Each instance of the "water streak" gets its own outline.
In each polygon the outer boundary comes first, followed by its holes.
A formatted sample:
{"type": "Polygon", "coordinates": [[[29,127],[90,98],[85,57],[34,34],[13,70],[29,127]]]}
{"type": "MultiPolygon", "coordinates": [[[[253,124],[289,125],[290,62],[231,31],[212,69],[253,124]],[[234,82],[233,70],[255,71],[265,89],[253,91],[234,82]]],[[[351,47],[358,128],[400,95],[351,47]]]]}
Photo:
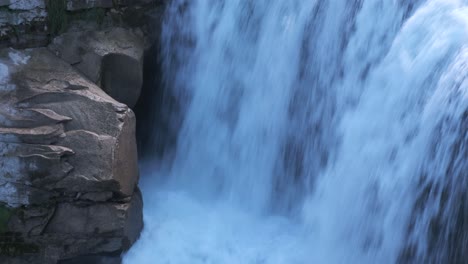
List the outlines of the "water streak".
{"type": "Polygon", "coordinates": [[[140,240],[125,257],[125,263],[279,263],[446,263],[463,259],[463,245],[468,244],[468,236],[454,236],[463,225],[458,219],[467,215],[468,206],[458,205],[466,198],[467,166],[468,53],[468,2],[459,0],[394,1],[356,0],[351,1],[249,0],[174,0],[167,10],[163,41],[165,60],[166,83],[178,96],[184,114],[173,162],[145,162],[142,187],[145,199],[145,229],[140,240]],[[438,223],[439,230],[434,231],[434,221],[438,223]]]}

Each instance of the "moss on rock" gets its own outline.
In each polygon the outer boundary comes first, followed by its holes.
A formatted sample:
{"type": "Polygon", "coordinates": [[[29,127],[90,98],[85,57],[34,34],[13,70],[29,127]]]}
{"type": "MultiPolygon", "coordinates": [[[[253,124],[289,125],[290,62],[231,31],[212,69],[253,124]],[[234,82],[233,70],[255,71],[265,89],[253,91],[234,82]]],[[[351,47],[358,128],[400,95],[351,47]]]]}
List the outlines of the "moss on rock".
{"type": "Polygon", "coordinates": [[[21,235],[22,234],[10,233],[0,234],[0,256],[5,256],[14,257],[23,255],[28,254],[34,254],[39,252],[39,246],[34,244],[25,242],[21,235]]]}
{"type": "Polygon", "coordinates": [[[5,206],[0,206],[0,234],[2,234],[8,231],[8,223],[13,213],[13,209],[9,208],[5,206]]]}
{"type": "Polygon", "coordinates": [[[72,12],[70,12],[69,16],[69,20],[71,21],[80,20],[85,21],[96,22],[100,26],[103,22],[106,15],[106,9],[104,8],[90,8],[92,9],[88,9],[72,12]]]}
{"type": "Polygon", "coordinates": [[[104,8],[99,8],[99,7],[80,10],[72,11],[67,11],[67,0],[49,0],[46,2],[47,18],[47,23],[49,32],[53,35],[58,35],[66,31],[70,25],[74,21],[81,21],[94,22],[101,26],[105,18],[107,10],[104,8]]]}
{"type": "Polygon", "coordinates": [[[67,0],[48,0],[46,3],[46,7],[48,15],[47,19],[49,30],[54,35],[61,33],[65,31],[68,25],[68,17],[66,9],[67,7],[67,0]]]}

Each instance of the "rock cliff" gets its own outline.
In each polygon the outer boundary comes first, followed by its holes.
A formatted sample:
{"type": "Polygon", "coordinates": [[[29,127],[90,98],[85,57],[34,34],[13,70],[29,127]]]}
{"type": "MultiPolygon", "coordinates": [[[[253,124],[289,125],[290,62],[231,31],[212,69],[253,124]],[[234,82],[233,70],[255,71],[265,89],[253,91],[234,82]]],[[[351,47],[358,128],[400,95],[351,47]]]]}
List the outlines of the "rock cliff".
{"type": "Polygon", "coordinates": [[[135,132],[136,118],[130,107],[134,107],[142,91],[145,50],[157,40],[163,5],[163,0],[101,0],[97,1],[77,0],[0,0],[0,263],[10,264],[101,263],[120,263],[121,256],[137,239],[143,227],[141,194],[138,188],[138,159],[135,132]]]}
{"type": "Polygon", "coordinates": [[[23,260],[32,263],[54,263],[58,260],[68,259],[89,254],[118,254],[127,249],[137,238],[142,227],[142,202],[140,193],[137,188],[138,172],[134,114],[128,107],[112,99],[93,83],[85,78],[72,67],[45,48],[41,48],[22,52],[6,49],[0,52],[0,200],[4,203],[0,208],[0,228],[4,231],[0,235],[0,263],[23,260]]]}

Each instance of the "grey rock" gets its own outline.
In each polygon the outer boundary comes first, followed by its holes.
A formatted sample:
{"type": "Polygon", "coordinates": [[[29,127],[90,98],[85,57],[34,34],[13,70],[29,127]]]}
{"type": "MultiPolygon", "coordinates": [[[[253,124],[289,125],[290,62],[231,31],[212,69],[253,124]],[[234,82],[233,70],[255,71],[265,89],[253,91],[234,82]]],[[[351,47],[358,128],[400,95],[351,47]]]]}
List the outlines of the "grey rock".
{"type": "Polygon", "coordinates": [[[93,201],[98,202],[104,202],[109,200],[113,197],[113,193],[112,192],[108,192],[104,191],[102,192],[93,192],[85,193],[79,197],[80,199],[93,201]]]}
{"type": "MultiPolygon", "coordinates": [[[[3,114],[4,122],[0,123],[0,140],[9,152],[5,154],[4,167],[10,166],[14,163],[23,164],[36,164],[32,166],[1,170],[0,175],[6,171],[19,172],[26,169],[39,175],[54,175],[54,179],[61,179],[41,187],[61,189],[67,193],[89,192],[107,190],[123,196],[130,196],[136,184],[138,172],[134,132],[135,120],[133,112],[122,104],[116,102],[104,93],[95,85],[84,78],[70,66],[56,57],[44,48],[31,51],[25,52],[30,58],[27,64],[14,65],[10,69],[14,72],[11,77],[11,82],[15,88],[9,92],[3,92],[2,109],[3,114]],[[55,172],[39,171],[48,168],[43,165],[52,163],[50,158],[43,158],[46,154],[41,151],[50,151],[51,146],[60,151],[60,158],[65,165],[58,176],[55,172]],[[21,145],[38,146],[36,156],[24,155],[25,150],[21,145]],[[24,154],[16,156],[16,161],[5,155],[10,153],[24,154]],[[32,116],[41,116],[32,120],[32,116]],[[74,169],[67,169],[68,165],[74,169]],[[61,176],[68,172],[65,177],[61,176]]],[[[21,184],[29,184],[32,179],[22,181],[21,184]]]]}
{"type": "Polygon", "coordinates": [[[142,227],[142,197],[136,186],[138,179],[137,152],[135,138],[135,116],[128,107],[114,100],[69,64],[57,57],[45,47],[20,52],[10,49],[0,50],[0,213],[7,215],[6,222],[0,219],[0,263],[55,263],[60,260],[73,259],[81,256],[114,254],[126,250],[137,239],[142,227]]]}
{"type": "Polygon", "coordinates": [[[143,65],[144,51],[146,47],[146,41],[141,31],[115,27],[110,29],[101,31],[87,31],[69,32],[55,38],[49,46],[50,50],[76,68],[93,82],[101,86],[103,90],[116,100],[132,107],[136,104],[141,92],[141,88],[143,81],[143,65]]]}
{"type": "Polygon", "coordinates": [[[9,8],[15,10],[27,10],[40,9],[44,9],[45,7],[45,1],[43,0],[10,0],[9,8]]]}
{"type": "Polygon", "coordinates": [[[10,0],[0,0],[0,6],[8,6],[10,4],[10,0]]]}
{"type": "Polygon", "coordinates": [[[67,3],[67,10],[70,11],[75,11],[84,9],[99,8],[112,8],[113,6],[113,0],[68,0],[67,3]]]}

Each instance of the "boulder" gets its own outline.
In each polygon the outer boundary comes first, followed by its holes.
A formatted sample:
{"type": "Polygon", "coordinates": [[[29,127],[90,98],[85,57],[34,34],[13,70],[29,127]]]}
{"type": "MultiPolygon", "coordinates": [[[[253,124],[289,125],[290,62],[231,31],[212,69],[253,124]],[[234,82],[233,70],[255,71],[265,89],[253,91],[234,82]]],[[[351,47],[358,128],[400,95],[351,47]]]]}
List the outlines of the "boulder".
{"type": "Polygon", "coordinates": [[[137,153],[135,138],[135,118],[133,112],[125,105],[117,102],[66,62],[57,57],[45,47],[20,52],[10,49],[0,50],[0,263],[56,263],[60,261],[69,261],[86,256],[113,258],[129,248],[136,240],[142,227],[142,199],[137,187],[138,176],[137,153]]]}
{"type": "Polygon", "coordinates": [[[146,47],[146,43],[145,38],[140,30],[136,30],[114,27],[107,30],[97,31],[89,31],[69,32],[56,37],[49,46],[49,49],[64,60],[75,67],[93,82],[99,85],[105,92],[118,101],[125,104],[130,107],[134,106],[139,98],[143,81],[143,67],[144,51],[146,47]]]}

